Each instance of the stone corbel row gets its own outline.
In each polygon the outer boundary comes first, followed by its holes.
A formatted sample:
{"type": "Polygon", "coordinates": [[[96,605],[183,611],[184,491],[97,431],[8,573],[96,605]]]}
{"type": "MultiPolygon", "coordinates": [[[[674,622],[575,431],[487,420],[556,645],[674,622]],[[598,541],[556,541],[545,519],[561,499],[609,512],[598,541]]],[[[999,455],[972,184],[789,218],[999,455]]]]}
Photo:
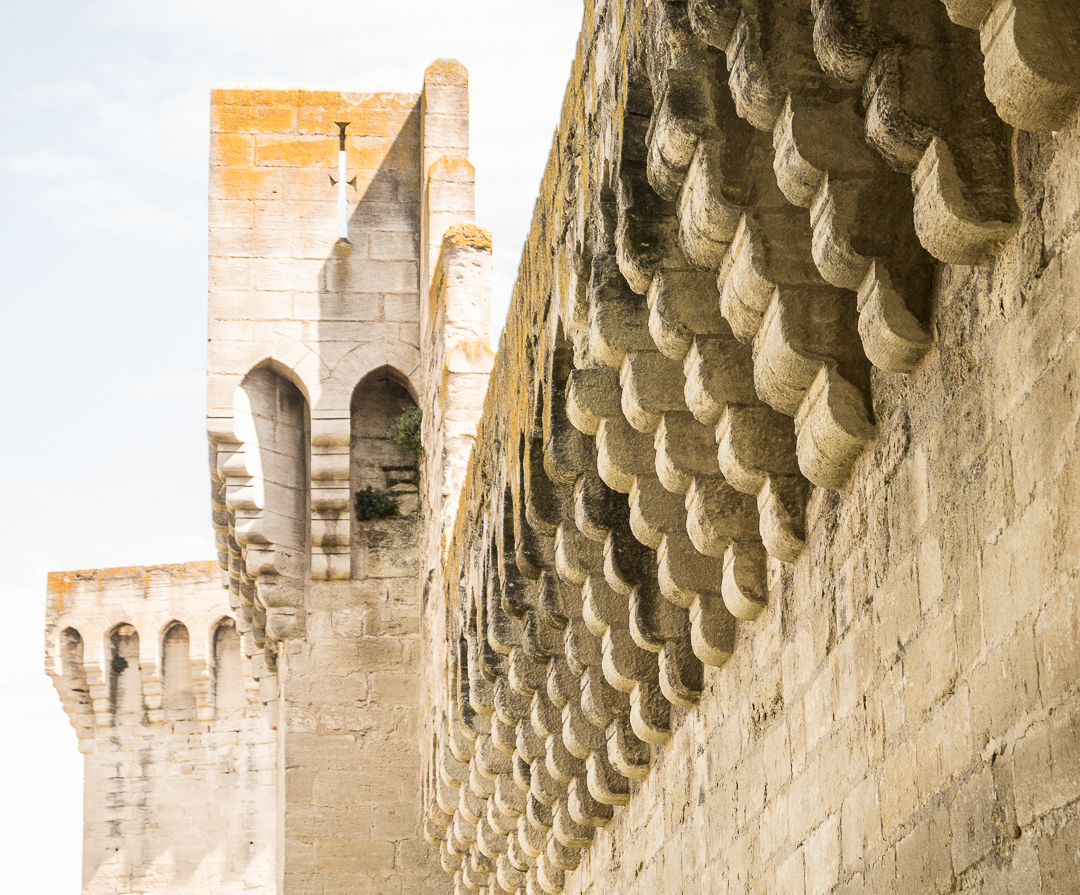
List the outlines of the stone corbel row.
{"type": "MultiPolygon", "coordinates": [[[[731,654],[734,620],[717,588],[722,562],[695,551],[677,509],[670,520],[663,517],[687,498],[683,457],[667,457],[665,479],[676,490],[668,492],[654,466],[629,480],[640,479],[639,511],[603,478],[598,460],[611,438],[598,430],[627,424],[618,399],[618,373],[610,367],[573,370],[567,344],[552,350],[531,433],[508,463],[509,489],[490,505],[503,507],[497,526],[489,520],[491,544],[481,568],[468,573],[448,697],[449,715],[433,771],[436,789],[425,827],[430,840],[440,843],[444,868],[455,874],[457,890],[562,891],[566,872],[576,867],[594,829],[611,821],[614,807],[629,802],[631,779],[648,775],[651,744],[665,743],[671,734],[670,705],[693,705],[701,693],[704,661],[721,665],[731,654]],[[569,395],[604,376],[616,395],[609,420],[585,399],[596,425],[579,428],[570,421],[581,409],[569,395]],[[650,525],[662,526],[652,544],[641,542],[650,525]]],[[[752,548],[758,531],[752,500],[728,489],[738,506],[734,525],[752,548]]],[[[757,615],[761,598],[740,603],[740,615],[757,615]]],[[[741,554],[729,566],[729,579],[743,566],[741,554]]],[[[626,488],[614,463],[607,474],[626,488]]]]}
{"type": "MultiPolygon", "coordinates": [[[[262,701],[270,703],[277,687],[272,686],[279,640],[299,637],[303,631],[302,584],[305,560],[298,552],[274,544],[273,531],[276,521],[257,498],[256,480],[249,465],[248,446],[234,436],[231,420],[208,420],[211,454],[212,509],[223,579],[230,593],[230,605],[237,613],[237,627],[243,639],[244,655],[254,656],[257,649],[264,655],[258,666],[268,680],[259,682],[262,701]]],[[[340,525],[340,487],[333,488],[340,464],[332,463],[339,439],[326,436],[318,445],[332,461],[312,464],[313,491],[312,504],[322,517],[318,531],[313,519],[313,538],[319,539],[320,558],[323,550],[341,550],[336,532],[340,525]],[[324,491],[333,496],[325,509],[324,491]],[[330,487],[320,488],[326,476],[330,487]]],[[[347,490],[346,486],[345,563],[348,568],[347,490]]],[[[331,568],[333,557],[327,552],[324,571],[331,568]]],[[[346,458],[349,438],[345,437],[346,458]]]]}
{"type": "Polygon", "coordinates": [[[351,573],[350,534],[351,524],[350,457],[350,420],[347,415],[343,417],[322,418],[314,417],[311,422],[311,577],[316,580],[333,580],[348,579],[351,573]]]}
{"type": "Polygon", "coordinates": [[[254,653],[253,634],[253,586],[242,595],[244,572],[244,550],[237,538],[235,505],[230,505],[230,494],[234,495],[251,482],[242,461],[236,463],[236,455],[244,450],[244,445],[234,436],[232,420],[211,418],[207,420],[210,445],[211,504],[219,566],[222,574],[222,584],[229,592],[230,607],[237,613],[237,628],[242,637],[244,654],[250,656],[254,653]]]}
{"type": "Polygon", "coordinates": [[[48,673],[61,700],[62,705],[80,741],[80,749],[83,750],[82,741],[93,741],[97,719],[95,713],[95,700],[104,699],[107,706],[107,689],[104,683],[104,676],[100,664],[84,663],[77,674],[67,674],[58,669],[49,668],[48,673]]]}
{"type": "Polygon", "coordinates": [[[732,71],[730,88],[725,84],[716,50],[699,40],[693,54],[714,60],[706,71],[699,65],[696,90],[709,95],[696,120],[690,107],[675,108],[662,85],[686,78],[682,69],[653,74],[661,82],[662,99],[653,113],[652,145],[669,133],[698,131],[700,139],[684,144],[686,175],[673,190],[650,164],[650,180],[657,189],[666,186],[679,208],[679,243],[695,267],[719,269],[745,213],[768,211],[775,235],[811,233],[810,241],[796,239],[794,251],[778,244],[790,257],[788,272],[800,280],[858,291],[859,331],[869,358],[881,368],[899,372],[913,369],[930,343],[925,328],[929,284],[926,259],[914,235],[907,179],[890,171],[865,143],[855,111],[855,92],[822,86],[823,75],[808,52],[796,53],[787,61],[789,86],[804,94],[780,94],[775,71],[765,80],[754,32],[729,4],[722,23],[715,15],[703,24],[701,3],[691,4],[688,17],[678,5],[654,4],[654,18],[668,30],[694,29],[722,48],[742,67],[732,71]],[[800,208],[812,208],[810,221],[800,208]]]}
{"type": "MultiPolygon", "coordinates": [[[[648,772],[648,747],[635,737],[628,722],[632,701],[605,682],[601,641],[583,624],[583,587],[563,581],[555,570],[556,534],[571,521],[563,512],[559,526],[550,527],[552,483],[533,490],[528,480],[543,475],[543,449],[532,443],[524,452],[533,454],[509,490],[479,574],[471,575],[459,620],[461,634],[451,670],[450,717],[435,763],[436,792],[425,827],[430,840],[440,843],[444,868],[455,875],[456,891],[476,891],[495,885],[495,891],[562,892],[565,872],[576,866],[596,827],[610,821],[613,804],[624,804],[629,797],[629,785],[613,764],[640,776],[648,772]]],[[[602,565],[601,551],[593,548],[593,560],[602,565]]],[[[654,657],[650,663],[655,683],[657,666],[654,657]]]]}
{"type": "Polygon", "coordinates": [[[1020,52],[1038,56],[1025,41],[1050,19],[1006,0],[974,17],[979,0],[943,0],[954,20],[983,30],[987,88],[977,41],[949,20],[939,0],[890,5],[830,0],[650,0],[642,50],[649,85],[629,85],[616,157],[602,163],[605,194],[570,205],[601,207],[594,254],[578,245],[562,320],[556,321],[534,394],[533,418],[518,442],[504,444],[502,479],[487,483],[481,513],[458,538],[487,546],[469,553],[448,600],[458,610],[452,626],[446,721],[437,738],[425,828],[458,892],[559,893],[594,835],[631,796],[631,780],[648,774],[651,748],[671,737],[671,705],[693,705],[702,690],[705,665],[721,665],[731,655],[737,619],[753,620],[766,604],[766,556],[791,563],[803,550],[805,505],[810,485],[841,487],[872,436],[870,365],[893,373],[914,371],[931,344],[928,313],[934,261],[969,263],[989,260],[1015,228],[1007,127],[993,110],[992,62],[985,33],[1001,34],[1004,15],[1020,52]]]}
{"type": "MultiPolygon", "coordinates": [[[[735,612],[750,619],[760,612],[764,597],[764,555],[755,500],[729,486],[720,474],[713,430],[693,417],[686,404],[682,359],[694,341],[680,331],[668,346],[675,359],[659,352],[649,332],[649,308],[624,282],[620,265],[650,274],[632,237],[647,245],[655,202],[642,194],[651,207],[620,223],[620,245],[632,251],[593,260],[587,297],[589,367],[573,370],[568,346],[556,340],[538,396],[532,431],[508,462],[509,492],[500,496],[503,510],[479,600],[466,589],[466,606],[487,605],[487,612],[463,612],[444,745],[436,760],[437,789],[426,832],[441,845],[444,868],[455,874],[457,891],[478,891],[494,885],[506,891],[562,892],[565,871],[575,868],[596,827],[609,823],[614,807],[630,800],[630,779],[648,774],[650,744],[664,743],[671,735],[670,705],[694,705],[703,687],[703,663],[722,664],[732,653],[735,612]]],[[[701,334],[731,337],[728,329],[715,313],[721,329],[701,334]]],[[[692,278],[695,272],[684,263],[673,269],[692,278]]]]}
{"type": "MultiPolygon", "coordinates": [[[[852,230],[854,253],[879,259],[882,240],[869,223],[882,208],[902,222],[907,216],[905,191],[873,169],[883,164],[892,171],[911,179],[915,200],[910,212],[919,241],[935,259],[952,263],[980,263],[990,260],[1015,230],[1017,213],[1012,196],[1009,132],[987,97],[977,39],[950,21],[938,0],[888,4],[826,0],[809,8],[799,0],[689,0],[691,28],[706,43],[726,52],[731,95],[740,116],[762,131],[771,132],[778,151],[777,179],[792,203],[830,210],[824,194],[809,202],[806,193],[816,179],[841,180],[831,191],[847,195],[838,208],[841,229],[852,230]],[[800,134],[810,155],[799,150],[800,134]],[[826,150],[817,161],[814,157],[824,144],[826,150]]],[[[906,247],[899,257],[880,259],[914,261],[906,247]]],[[[906,282],[892,270],[892,284],[906,282]]],[[[917,321],[919,308],[907,306],[917,321]]]]}
{"type": "MultiPolygon", "coordinates": [[[[657,60],[652,69],[653,95],[661,98],[650,119],[648,163],[644,172],[625,143],[620,164],[617,251],[620,270],[633,291],[648,296],[651,334],[657,350],[685,366],[686,402],[701,423],[716,425],[723,414],[729,484],[749,488],[751,476],[738,472],[734,447],[740,440],[740,413],[724,413],[728,401],[710,402],[701,385],[711,379],[754,388],[754,403],[796,420],[793,440],[782,421],[756,411],[764,430],[747,415],[743,445],[757,441],[780,467],[757,466],[755,491],[769,525],[786,514],[796,521],[802,513],[768,498],[800,491],[765,485],[761,471],[788,477],[792,471],[823,487],[841,486],[874,431],[870,421],[869,368],[863,345],[884,344],[877,358],[891,367],[908,365],[892,333],[875,326],[873,295],[880,296],[883,272],[867,283],[863,314],[859,315],[859,295],[823,277],[816,262],[837,247],[825,222],[815,228],[809,214],[782,194],[774,168],[775,152],[768,139],[741,117],[721,77],[719,54],[694,36],[685,5],[656,2],[650,6],[652,31],[669,37],[653,41],[679,47],[679,55],[657,60]],[[689,71],[705,99],[696,103],[672,103],[672,85],[689,71]],[[725,341],[751,346],[749,358],[718,349],[725,341]],[[684,287],[700,269],[716,270],[714,288],[699,274],[695,288],[684,287]],[[681,68],[660,70],[674,60],[681,68]],[[698,138],[675,140],[678,133],[698,138]],[[681,146],[678,158],[670,147],[681,146]],[[667,164],[668,177],[658,173],[667,164]],[[794,440],[794,454],[785,448],[794,440]]],[[[794,559],[799,546],[762,529],[764,543],[789,542],[784,559],[794,559]]],[[[868,273],[885,270],[876,260],[866,262],[868,273]]],[[[844,285],[851,285],[855,275],[844,269],[844,285]]]]}

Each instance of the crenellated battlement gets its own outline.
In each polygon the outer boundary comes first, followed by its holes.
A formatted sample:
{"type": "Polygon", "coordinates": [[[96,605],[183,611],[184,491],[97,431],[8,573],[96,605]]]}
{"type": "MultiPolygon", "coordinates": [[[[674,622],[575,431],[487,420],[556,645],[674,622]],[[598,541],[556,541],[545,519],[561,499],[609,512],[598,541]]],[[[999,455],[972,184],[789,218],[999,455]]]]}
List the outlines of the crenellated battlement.
{"type": "Polygon", "coordinates": [[[154,726],[178,722],[209,722],[259,707],[251,660],[242,653],[239,636],[215,562],[56,572],[49,575],[46,669],[81,740],[92,741],[95,728],[111,728],[125,722],[154,726]]]}
{"type": "Polygon", "coordinates": [[[163,892],[178,894],[204,892],[268,895],[272,891],[276,748],[266,706],[259,699],[250,657],[245,656],[216,562],[54,572],[49,575],[46,626],[46,667],[79,739],[84,758],[84,895],[163,892]]]}
{"type": "Polygon", "coordinates": [[[50,577],[46,664],[87,755],[87,893],[271,892],[267,869],[276,861],[278,895],[417,892],[492,895],[1069,891],[1080,874],[1080,529],[1072,522],[1080,478],[1080,187],[1080,7],[1055,0],[591,0],[497,357],[489,349],[491,235],[474,224],[466,70],[453,59],[434,62],[416,95],[226,88],[212,94],[208,427],[218,563],[57,573],[50,577]],[[422,448],[397,443],[393,427],[420,407],[422,448]],[[397,510],[377,517],[353,507],[360,489],[397,510]],[[164,853],[175,884],[148,886],[164,853]],[[228,861],[206,859],[217,837],[228,861]]]}

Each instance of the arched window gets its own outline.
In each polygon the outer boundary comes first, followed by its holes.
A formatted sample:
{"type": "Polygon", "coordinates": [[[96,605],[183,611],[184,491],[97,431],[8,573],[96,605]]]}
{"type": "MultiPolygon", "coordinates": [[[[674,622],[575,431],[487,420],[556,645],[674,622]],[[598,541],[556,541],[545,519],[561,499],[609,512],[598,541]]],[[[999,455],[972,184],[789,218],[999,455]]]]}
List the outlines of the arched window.
{"type": "Polygon", "coordinates": [[[107,671],[109,683],[110,700],[114,725],[126,723],[141,723],[144,715],[143,693],[139,657],[140,640],[137,630],[129,624],[120,624],[114,628],[107,638],[107,671]]]}
{"type": "Polygon", "coordinates": [[[299,556],[306,555],[309,518],[308,502],[310,429],[307,401],[298,387],[266,363],[249,372],[241,384],[238,396],[238,414],[237,427],[247,445],[249,468],[254,474],[257,504],[265,517],[262,532],[273,545],[292,549],[299,556]]]}
{"type": "Polygon", "coordinates": [[[241,640],[232,619],[225,618],[216,626],[213,636],[213,693],[215,713],[218,717],[244,708],[248,705],[242,668],[241,651],[241,640]]]}
{"type": "Polygon", "coordinates": [[[89,709],[92,704],[84,664],[84,642],[79,632],[71,626],[61,632],[60,641],[61,673],[77,705],[89,709]]]}
{"type": "MultiPolygon", "coordinates": [[[[391,431],[407,411],[416,409],[406,377],[389,367],[382,367],[364,377],[353,392],[351,404],[350,473],[350,490],[352,494],[370,488],[396,504],[398,516],[414,516],[419,510],[419,458],[417,454],[398,444],[391,438],[391,431]]],[[[359,555],[366,545],[369,534],[363,520],[358,519],[354,506],[351,544],[353,577],[357,577],[361,564],[359,555]]]]}
{"type": "Polygon", "coordinates": [[[195,716],[195,699],[190,658],[190,641],[188,629],[181,622],[172,622],[166,630],[162,640],[162,705],[166,721],[179,720],[193,720],[195,716]]]}

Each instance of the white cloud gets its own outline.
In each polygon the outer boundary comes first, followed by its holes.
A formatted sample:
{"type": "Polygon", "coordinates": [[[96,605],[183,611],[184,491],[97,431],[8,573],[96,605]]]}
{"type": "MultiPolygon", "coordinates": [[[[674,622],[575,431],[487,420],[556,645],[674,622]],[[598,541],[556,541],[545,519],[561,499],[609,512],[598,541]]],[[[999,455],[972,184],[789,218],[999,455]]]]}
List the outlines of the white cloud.
{"type": "Polygon", "coordinates": [[[126,386],[131,392],[156,399],[165,398],[174,399],[179,396],[188,396],[201,394],[205,386],[205,376],[200,373],[179,373],[169,374],[159,373],[148,377],[129,381],[126,386]]]}
{"type": "Polygon", "coordinates": [[[19,180],[19,191],[32,209],[48,222],[52,231],[91,228],[170,241],[190,239],[198,236],[202,230],[197,221],[172,211],[162,199],[139,191],[113,177],[100,160],[83,155],[66,156],[46,149],[32,154],[0,159],[0,164],[19,180]]]}

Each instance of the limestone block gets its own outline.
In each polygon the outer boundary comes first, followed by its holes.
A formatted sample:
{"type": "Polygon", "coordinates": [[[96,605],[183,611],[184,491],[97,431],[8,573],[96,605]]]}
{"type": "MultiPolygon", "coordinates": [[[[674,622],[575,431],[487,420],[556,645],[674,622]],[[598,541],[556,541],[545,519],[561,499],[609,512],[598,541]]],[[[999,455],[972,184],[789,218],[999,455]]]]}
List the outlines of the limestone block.
{"type": "Polygon", "coordinates": [[[980,34],[984,60],[986,93],[1003,119],[1016,127],[1031,130],[1057,129],[1066,123],[1080,98],[1080,16],[1067,7],[1048,2],[1020,2],[1000,0],[980,24],[980,34]]]}
{"type": "Polygon", "coordinates": [[[942,893],[949,891],[953,884],[953,871],[948,844],[948,820],[946,810],[942,807],[935,810],[897,844],[896,861],[897,885],[915,886],[925,891],[942,893]]]}

